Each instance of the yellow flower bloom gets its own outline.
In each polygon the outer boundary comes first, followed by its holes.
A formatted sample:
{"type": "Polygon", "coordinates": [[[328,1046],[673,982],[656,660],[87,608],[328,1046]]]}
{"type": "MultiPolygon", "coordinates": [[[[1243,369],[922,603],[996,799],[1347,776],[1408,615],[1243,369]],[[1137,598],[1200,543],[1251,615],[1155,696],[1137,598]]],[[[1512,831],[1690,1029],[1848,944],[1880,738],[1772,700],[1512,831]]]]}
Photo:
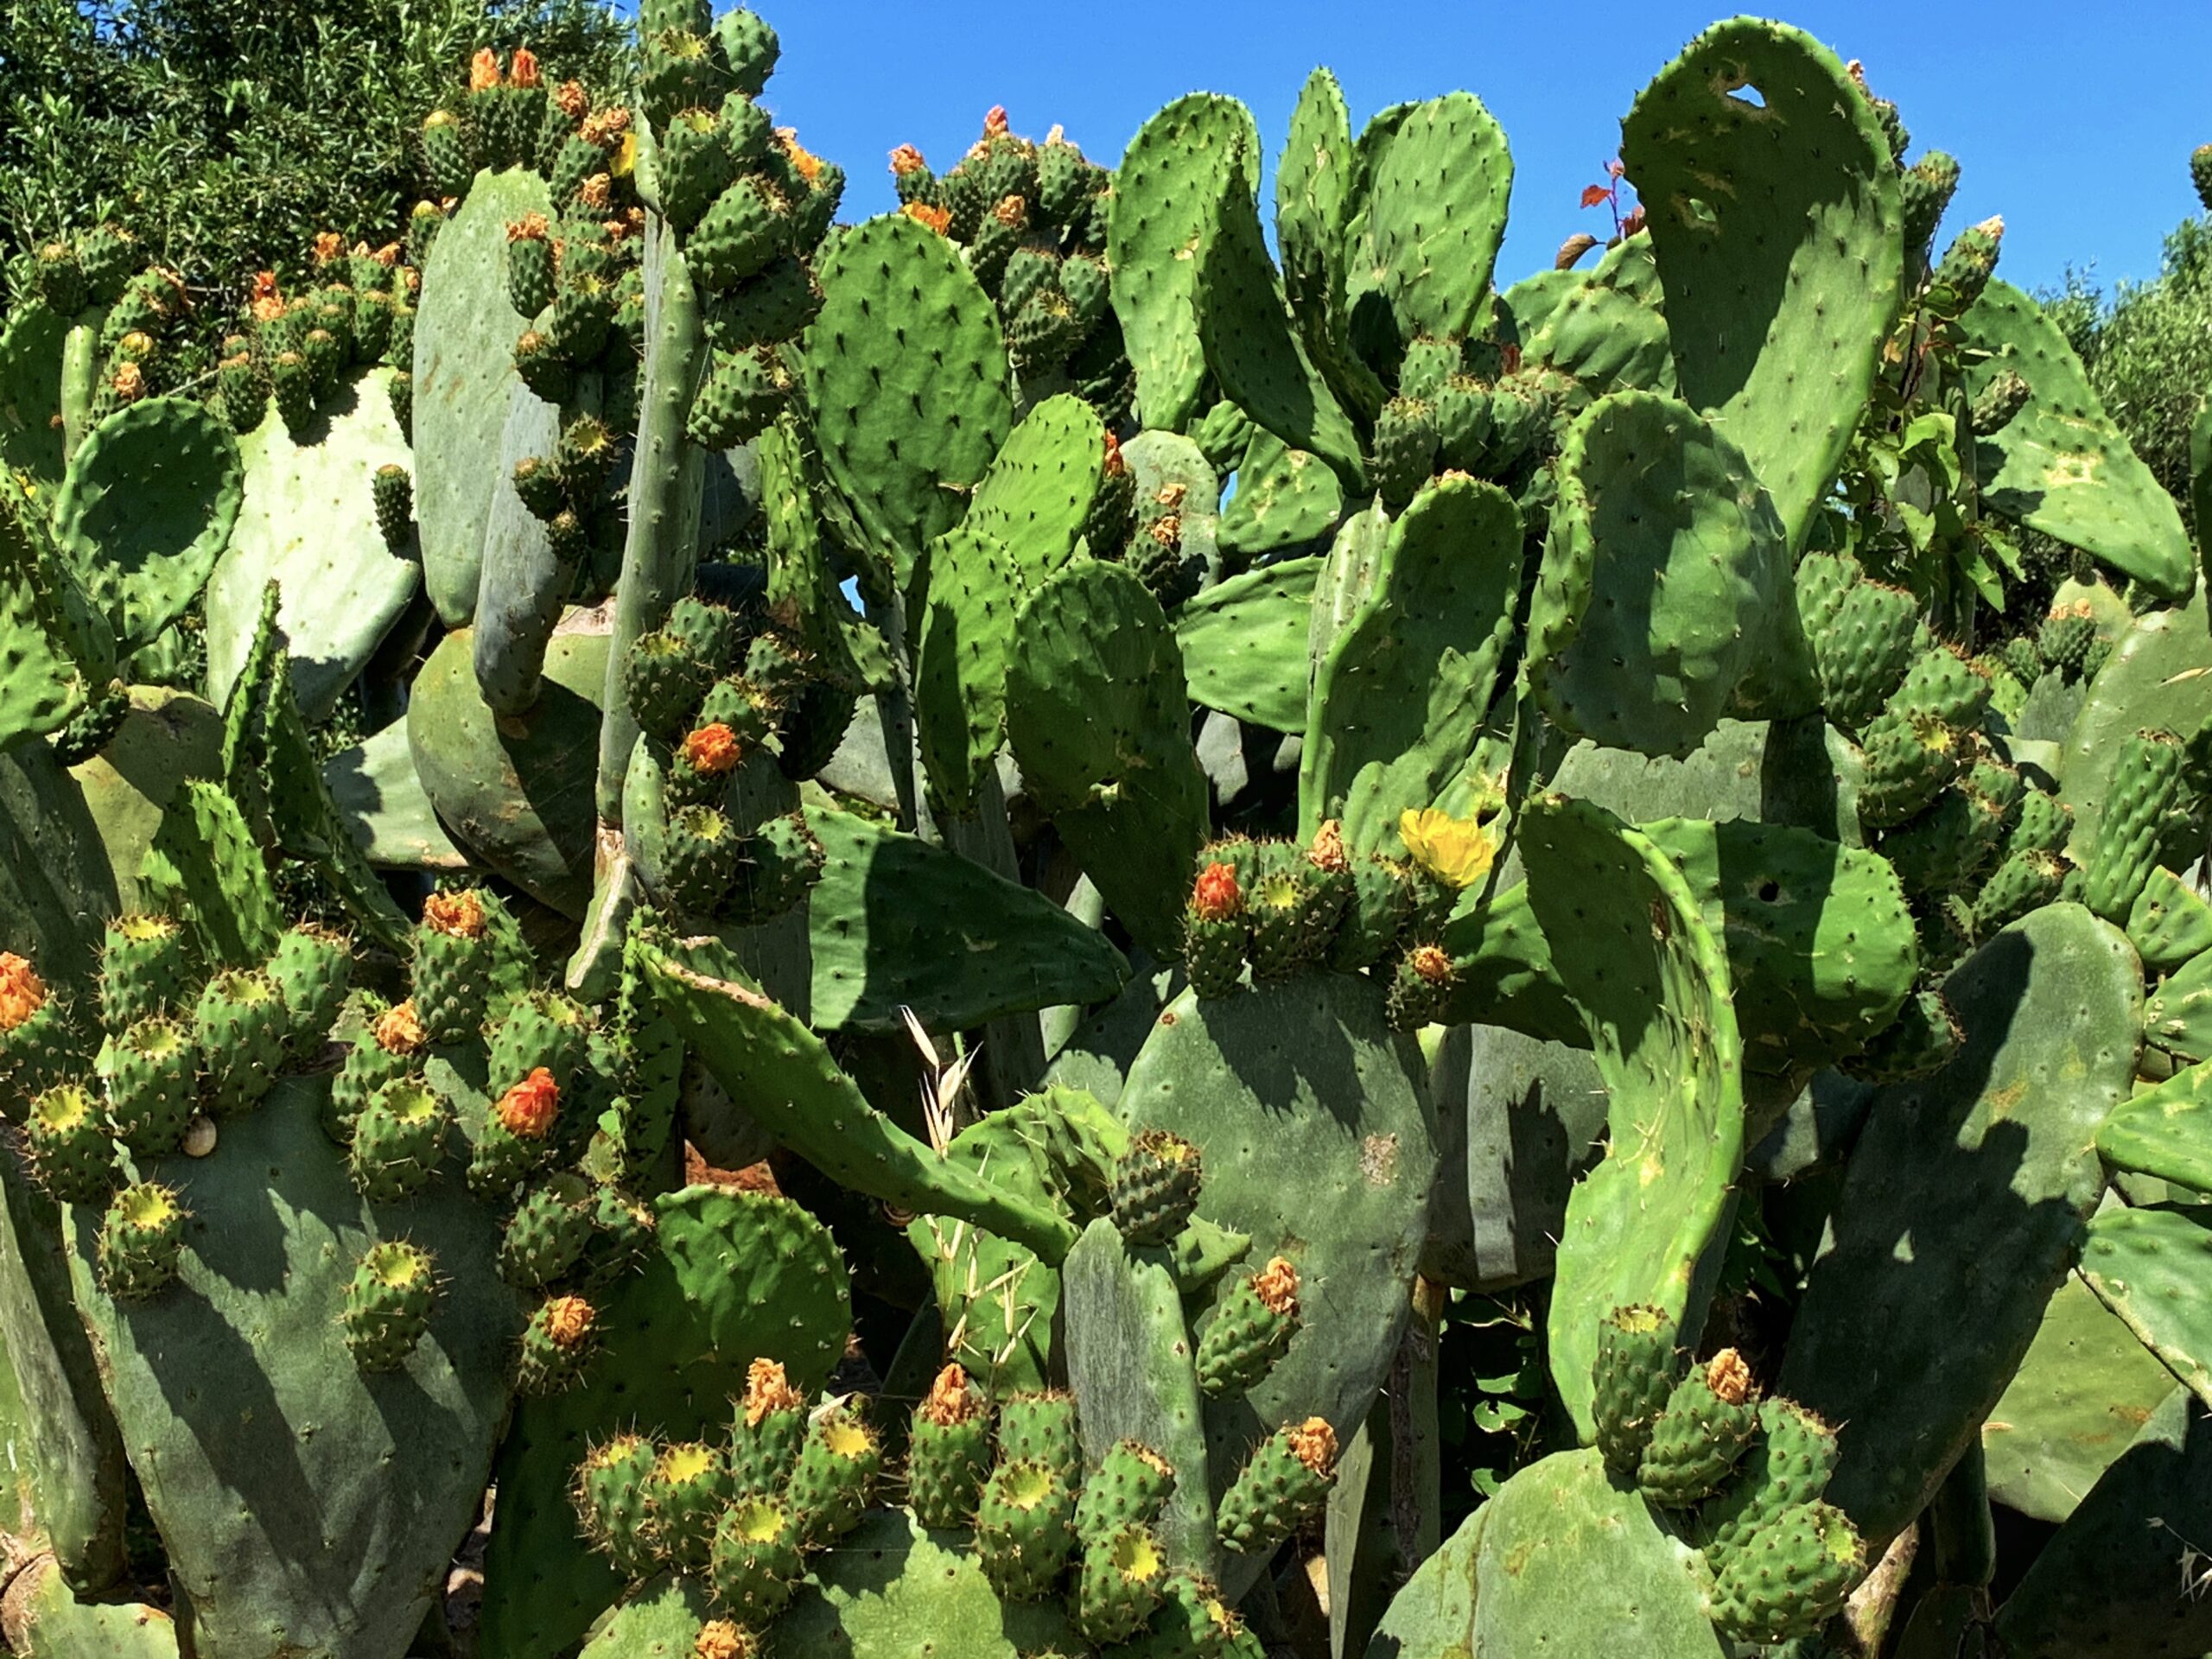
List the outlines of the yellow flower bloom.
{"type": "Polygon", "coordinates": [[[624,132],[617,147],[609,168],[614,177],[626,177],[634,172],[638,145],[637,135],[633,130],[624,132]]]}
{"type": "Polygon", "coordinates": [[[1489,830],[1473,819],[1458,819],[1435,808],[1404,811],[1400,824],[1400,835],[1414,863],[1435,879],[1452,887],[1464,889],[1481,880],[1491,868],[1497,848],[1489,830]]]}

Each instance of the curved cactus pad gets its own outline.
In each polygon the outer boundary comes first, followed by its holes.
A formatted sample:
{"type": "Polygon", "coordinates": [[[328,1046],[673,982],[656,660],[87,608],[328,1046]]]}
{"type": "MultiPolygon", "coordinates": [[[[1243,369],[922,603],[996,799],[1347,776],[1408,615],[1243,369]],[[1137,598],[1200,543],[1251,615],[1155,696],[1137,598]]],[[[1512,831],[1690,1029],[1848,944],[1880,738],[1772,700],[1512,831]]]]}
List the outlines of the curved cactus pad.
{"type": "Polygon", "coordinates": [[[1904,264],[1898,174],[1872,107],[1831,52],[1795,28],[1741,17],[1710,27],[1639,94],[1623,125],[1622,159],[1647,211],[1682,397],[1726,432],[1771,497],[1791,550],[1799,546],[1860,419],[1882,346],[1898,310],[1904,264]]]}
{"type": "Polygon", "coordinates": [[[1580,1011],[1609,1098],[1607,1155],[1569,1194],[1548,1323],[1552,1377],[1581,1433],[1592,1433],[1592,1366],[1600,1320],[1615,1306],[1657,1305],[1682,1329],[1698,1328],[1707,1255],[1723,1243],[1743,1148],[1742,1053],[1726,959],[1682,874],[1655,842],[1598,809],[1554,797],[1531,803],[1520,819],[1520,846],[1529,871],[1529,893],[1569,995],[1580,1011]]]}
{"type": "Polygon", "coordinates": [[[1942,991],[1966,1034],[1959,1056],[1931,1077],[1885,1088],[1873,1100],[1831,1224],[1834,1242],[1813,1268],[1777,1389],[1840,1427],[1840,1464],[1828,1493],[1878,1550],[1917,1513],[1995,1404],[2033,1340],[2044,1304],[2063,1278],[2105,1184],[2091,1142],[2097,1125],[2130,1089],[2142,1024],[2141,970],[2122,936],[2076,905],[2038,910],[1994,937],[1949,975],[1942,991]]]}
{"type": "Polygon", "coordinates": [[[1306,728],[1310,671],[1309,638],[1314,593],[1324,560],[1317,556],[1284,560],[1233,577],[1208,589],[1180,607],[1173,622],[1192,698],[1197,703],[1283,733],[1302,733],[1306,728]]]}

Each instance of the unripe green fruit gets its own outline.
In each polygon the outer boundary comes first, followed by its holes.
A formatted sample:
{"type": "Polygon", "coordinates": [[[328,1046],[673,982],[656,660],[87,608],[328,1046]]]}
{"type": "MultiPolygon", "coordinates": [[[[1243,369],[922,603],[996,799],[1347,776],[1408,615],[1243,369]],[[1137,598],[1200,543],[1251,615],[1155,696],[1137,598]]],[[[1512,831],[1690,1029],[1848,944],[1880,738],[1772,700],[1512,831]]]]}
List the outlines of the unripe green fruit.
{"type": "Polygon", "coordinates": [[[1601,1322],[1593,1376],[1596,1441],[1609,1468],[1620,1476],[1633,1475],[1649,1442],[1652,1429],[1676,1382],[1679,1373],[1675,1323],[1656,1306],[1637,1306],[1615,1309],[1601,1322]]]}
{"type": "Polygon", "coordinates": [[[1968,731],[1978,727],[1989,702],[1990,688],[1986,673],[1956,649],[1938,644],[1917,654],[1891,699],[1893,706],[1910,715],[1927,715],[1953,728],[1968,731]]]}
{"type": "Polygon", "coordinates": [[[1405,952],[1395,965],[1386,996],[1385,1014],[1391,1029],[1400,1032],[1415,1032],[1443,1017],[1457,976],[1448,956],[1435,944],[1418,944],[1405,952]]]}
{"type": "Polygon", "coordinates": [[[120,1031],[179,1003],[187,976],[188,946],[181,925],[168,916],[131,913],[108,923],[100,967],[100,999],[103,1020],[111,1032],[120,1031]]]}
{"type": "Polygon", "coordinates": [[[751,1628],[764,1629],[789,1602],[794,1583],[804,1571],[798,1522],[790,1506],[772,1497],[754,1496],[738,1499],[722,1512],[715,1529],[707,1573],[717,1604],[751,1628]]]}
{"type": "Polygon", "coordinates": [[[1017,1392],[999,1403],[998,1442],[1001,1462],[1037,1461],[1049,1468],[1071,1491],[1081,1482],[1082,1457],[1075,1396],[1064,1389],[1017,1392]]]}
{"type": "Polygon", "coordinates": [[[753,1361],[748,1369],[746,1389],[732,1428],[728,1464],[734,1490],[740,1497],[780,1491],[791,1476],[809,1432],[804,1401],[790,1385],[782,1363],[764,1358],[753,1361]]]}
{"type": "Polygon", "coordinates": [[[778,61],[781,47],[775,31],[760,14],[744,8],[734,8],[716,16],[713,27],[715,41],[721,48],[734,89],[753,98],[761,94],[778,61]]]}
{"type": "Polygon", "coordinates": [[[143,1158],[165,1155],[178,1149],[194,1105],[199,1058],[189,1030],[179,1022],[157,1016],[137,1023],[111,1039],[99,1059],[110,1118],[117,1135],[134,1154],[143,1158]]]}
{"type": "Polygon", "coordinates": [[[372,476],[372,505],[379,534],[388,549],[403,555],[412,544],[413,510],[411,477],[406,469],[394,462],[380,467],[372,476]]]}
{"type": "Polygon", "coordinates": [[[1161,1456],[1135,1440],[1123,1440],[1109,1450],[1097,1469],[1084,1481],[1073,1520],[1078,1538],[1086,1545],[1100,1542],[1127,1525],[1150,1526],[1164,1511],[1176,1484],[1176,1472],[1161,1456]]]}
{"type": "Polygon", "coordinates": [[[346,1346],[363,1371],[376,1373],[397,1370],[405,1363],[426,1330],[436,1297],[435,1264],[430,1252],[402,1239],[378,1242],[364,1255],[348,1287],[342,1317],[346,1346]]]}
{"type": "Polygon", "coordinates": [[[270,387],[280,417],[289,430],[298,431],[312,418],[316,394],[315,373],[305,355],[296,349],[276,353],[270,360],[270,387]]]}
{"type": "Polygon", "coordinates": [[[556,251],[541,217],[509,226],[505,251],[505,266],[509,299],[514,310],[525,319],[534,319],[553,302],[556,287],[556,251]]]}
{"type": "Polygon", "coordinates": [[[1074,1548],[1073,1498],[1065,1480],[1046,1462],[1027,1459],[1002,1462],[982,1491],[974,1535],[976,1553],[985,1575],[1002,1597],[1014,1601],[1043,1600],[1052,1593],[1074,1548]]]}
{"type": "Polygon", "coordinates": [[[1324,1510],[1333,1478],[1337,1448],[1335,1433],[1325,1421],[1316,1418],[1280,1429],[1261,1443],[1224,1495],[1217,1511],[1217,1531],[1224,1546],[1236,1554],[1255,1554],[1271,1549],[1324,1510]]]}
{"type": "Polygon", "coordinates": [[[950,1528],[971,1525],[991,1462],[990,1409],[959,1365],[950,1364],[940,1372],[931,1390],[914,1412],[910,1430],[907,1475],[908,1500],[916,1516],[926,1528],[950,1528]]]}
{"type": "Polygon", "coordinates": [[[679,809],[671,815],[663,846],[663,884],[668,901],[680,911],[703,917],[715,915],[728,897],[743,849],[740,836],[728,815],[710,806],[692,806],[679,809]]]}
{"type": "Polygon", "coordinates": [[[388,397],[396,423],[404,440],[412,444],[413,378],[410,372],[400,372],[392,377],[388,386],[388,397]]]}
{"type": "Polygon", "coordinates": [[[658,1565],[650,1529],[649,1493],[661,1450],[650,1440],[627,1433],[591,1447],[578,1469],[570,1495],[585,1535],[594,1548],[607,1556],[620,1575],[632,1582],[652,1575],[658,1565]]]}
{"type": "Polygon", "coordinates": [[[1899,176],[1904,222],[1904,247],[1916,273],[1917,261],[1926,256],[1939,223],[1955,190],[1961,172],[1957,160],[1943,151],[1931,149],[1899,176]]]}
{"type": "Polygon", "coordinates": [[[580,1175],[558,1175],[529,1192],[507,1223],[499,1251],[498,1268],[503,1281],[519,1289],[537,1289],[558,1281],[579,1262],[593,1236],[589,1185],[580,1175]]]}
{"type": "Polygon", "coordinates": [[[1385,505],[1395,511],[1404,506],[1434,473],[1440,442],[1434,404],[1417,398],[1399,396],[1385,404],[1376,422],[1370,476],[1385,505]]]}
{"type": "Polygon", "coordinates": [[[583,1296],[566,1295],[551,1299],[532,1313],[523,1335],[518,1379],[518,1389],[526,1395],[543,1396],[562,1392],[579,1382],[596,1347],[597,1310],[583,1296]]]}
{"type": "MultiPolygon", "coordinates": [[[[694,595],[686,595],[671,606],[662,631],[674,639],[713,674],[719,677],[734,670],[741,659],[747,641],[747,619],[728,607],[694,595]]],[[[713,690],[721,690],[719,681],[713,690]]]]}
{"type": "Polygon", "coordinates": [[[433,894],[425,903],[424,919],[414,936],[411,999],[429,1041],[435,1046],[470,1041],[478,1036],[491,983],[493,951],[482,895],[473,889],[433,894]]]}
{"type": "Polygon", "coordinates": [[[2107,785],[2103,810],[2087,864],[2082,900],[2097,916],[2122,925],[2157,864],[2164,817],[2182,788],[2186,750],[2178,737],[2164,731],[2139,731],[2123,740],[2107,785]]]}
{"type": "Polygon", "coordinates": [[[246,1111],[269,1093],[283,1059],[291,1017],[274,979],[265,972],[228,971],[216,975],[203,989],[195,1011],[195,1039],[203,1061],[212,1109],[219,1116],[246,1111]]]}
{"type": "Polygon", "coordinates": [[[1197,1202],[1203,1179],[1203,1160],[1197,1146],[1164,1130],[1142,1130],[1116,1162],[1109,1183],[1109,1202],[1116,1227],[1130,1243],[1141,1245],[1163,1244],[1180,1232],[1197,1202]]]}
{"type": "Polygon", "coordinates": [[[512,485],[526,509],[540,521],[549,521],[566,507],[570,494],[558,463],[538,456],[527,456],[517,462],[510,475],[512,485]]]}
{"type": "Polygon", "coordinates": [[[1938,720],[1890,709],[1867,723],[1860,742],[1866,762],[1859,802],[1862,826],[1869,830],[1891,828],[1906,822],[1925,809],[1962,769],[1964,748],[1958,733],[1938,720]]]}
{"type": "Polygon", "coordinates": [[[728,727],[742,748],[749,752],[765,743],[774,734],[782,710],[765,690],[739,673],[719,678],[707,694],[698,710],[697,727],[716,724],[728,727]]]}
{"type": "Polygon", "coordinates": [[[1157,1537],[1146,1527],[1131,1523],[1084,1548],[1076,1602],[1076,1622],[1082,1634],[1091,1642],[1105,1645],[1124,1641],[1134,1636],[1159,1605],[1167,1574],[1166,1557],[1157,1537]]]}
{"type": "Polygon", "coordinates": [[[74,318],[86,305],[88,292],[84,270],[74,247],[67,242],[52,242],[37,249],[34,275],[35,291],[41,301],[60,318],[74,318]]]}
{"type": "Polygon", "coordinates": [[[1808,616],[1804,623],[1821,685],[1823,708],[1832,721],[1849,730],[1859,731],[1889,706],[1912,668],[1918,604],[1908,590],[1863,578],[1848,584],[1833,615],[1819,626],[1808,616]]]}
{"type": "Polygon", "coordinates": [[[611,473],[618,455],[613,435],[602,419],[586,414],[573,420],[563,429],[557,448],[556,467],[568,505],[582,513],[594,505],[611,473]]]}
{"type": "Polygon", "coordinates": [[[679,233],[689,232],[737,175],[737,162],[725,142],[720,118],[711,110],[694,108],[679,111],[658,130],[658,174],[663,215],[679,233]]]}
{"type": "Polygon", "coordinates": [[[2048,666],[2059,671],[2070,679],[2077,677],[2086,655],[2097,633],[2094,613],[2086,603],[2054,609],[2041,625],[2037,641],[2040,654],[2048,666]]]}
{"type": "Polygon", "coordinates": [[[1717,1490],[1739,1460],[1758,1424],[1758,1408],[1747,1368],[1733,1350],[1725,1350],[1676,1383],[1655,1423],[1637,1469],[1637,1484],[1648,1501],[1662,1507],[1681,1507],[1698,1503],[1717,1490]]]}
{"type": "Polygon", "coordinates": [[[111,1201],[102,1222],[96,1253],[96,1264],[102,1286],[114,1300],[128,1302],[149,1299],[175,1281],[181,1260],[183,1224],[188,1217],[173,1190],[153,1183],[140,1183],[126,1188],[111,1201]]]}
{"type": "Polygon", "coordinates": [[[742,838],[720,913],[741,925],[758,925],[784,914],[803,901],[821,874],[825,854],[800,812],[767,820],[752,836],[742,838]]]}
{"type": "Polygon", "coordinates": [[[574,391],[574,364],[551,333],[532,327],[518,337],[513,353],[513,365],[518,378],[533,394],[546,403],[566,404],[574,391]]]}
{"type": "Polygon", "coordinates": [[[789,403],[797,383],[772,349],[760,347],[738,353],[714,353],[709,372],[697,388],[687,420],[686,435],[701,448],[714,451],[727,451],[752,441],[770,425],[789,403]]]}
{"type": "Polygon", "coordinates": [[[99,1102],[90,1089],[76,1084],[64,1084],[48,1090],[33,1102],[25,1123],[25,1135],[34,1169],[44,1188],[57,1199],[76,1205],[102,1201],[116,1185],[115,1151],[99,1102]]]}
{"type": "Polygon", "coordinates": [[[1864,1546],[1848,1517],[1826,1503],[1809,1503],[1783,1511],[1758,1535],[1726,1556],[1715,1575],[1710,1609],[1715,1629],[1735,1640],[1772,1644],[1813,1633],[1839,1610],[1865,1572],[1864,1546]]]}
{"type": "Polygon", "coordinates": [[[1698,1525],[1710,1563],[1718,1567],[1727,1553],[1747,1546],[1768,1530],[1784,1510],[1820,1499],[1835,1467],[1838,1452],[1835,1432],[1817,1416],[1789,1401],[1770,1397],[1758,1406],[1759,1432],[1732,1481],[1699,1512],[1698,1525]]]}
{"type": "Polygon", "coordinates": [[[700,288],[709,292],[724,293],[766,270],[774,261],[791,251],[795,227],[788,206],[764,180],[750,174],[738,176],[715,200],[692,232],[685,248],[686,259],[700,288]]]}
{"type": "Polygon", "coordinates": [[[448,1115],[444,1101],[423,1083],[404,1077],[378,1087],[355,1122],[348,1166],[356,1189],[373,1203],[397,1203],[423,1189],[434,1178],[442,1158],[448,1115]]]}
{"type": "Polygon", "coordinates": [[[419,1072],[428,1043],[411,1002],[390,1010],[372,1001],[369,1026],[350,1042],[332,1085],[325,1127],[340,1143],[350,1143],[355,1122],[374,1093],[385,1084],[419,1072]]]}
{"type": "Polygon", "coordinates": [[[269,963],[269,973],[282,995],[287,1012],[287,1049],[301,1058],[320,1056],[350,989],[353,963],[351,940],[345,933],[312,923],[303,923],[286,931],[269,963]]]}
{"type": "Polygon", "coordinates": [[[1288,1347],[1300,1325],[1299,1276],[1288,1260],[1280,1256],[1271,1259],[1261,1272],[1239,1281],[1223,1300],[1198,1344],[1195,1365],[1202,1389],[1212,1397],[1243,1393],[1262,1380],[1288,1347]]]}
{"type": "Polygon", "coordinates": [[[592,1017],[588,1010],[563,993],[534,990],[513,1001],[491,1036],[488,1051],[486,1077],[489,1091],[497,1097],[540,1069],[549,1071],[557,1084],[566,1084],[583,1069],[588,1058],[592,1017]]]}
{"type": "Polygon", "coordinates": [[[1977,937],[1984,938],[2036,909],[2056,901],[2069,867],[2056,854],[2030,849],[2009,854],[1995,867],[1973,900],[1973,927],[1977,937]]]}
{"type": "Polygon", "coordinates": [[[714,302],[708,318],[709,336],[715,349],[734,352],[795,339],[821,308],[822,296],[806,264],[791,255],[777,257],[757,273],[741,281],[714,302]]]}
{"type": "Polygon", "coordinates": [[[695,726],[694,719],[713,683],[713,671],[676,636],[664,630],[641,634],[632,644],[624,659],[622,679],[625,697],[634,718],[646,735],[671,742],[695,726]]]}
{"type": "Polygon", "coordinates": [[[849,1408],[839,1406],[816,1420],[810,1427],[791,1477],[785,1497],[797,1515],[807,1546],[818,1547],[853,1529],[865,1510],[881,1465],[881,1447],[873,1430],[849,1408]]]}

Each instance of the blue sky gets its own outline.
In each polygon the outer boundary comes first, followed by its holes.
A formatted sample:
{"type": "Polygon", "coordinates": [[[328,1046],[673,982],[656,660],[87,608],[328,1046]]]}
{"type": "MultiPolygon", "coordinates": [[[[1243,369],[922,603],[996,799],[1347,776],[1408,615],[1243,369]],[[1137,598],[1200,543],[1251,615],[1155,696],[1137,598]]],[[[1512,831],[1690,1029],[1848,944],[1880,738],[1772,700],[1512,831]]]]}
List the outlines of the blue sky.
{"type": "MultiPolygon", "coordinates": [[[[815,149],[849,168],[848,218],[895,206],[883,160],[892,145],[912,141],[940,167],[956,161],[995,102],[1007,105],[1016,130],[1039,138],[1056,121],[1096,159],[1114,162],[1144,118],[1173,98],[1198,88],[1233,94],[1252,105],[1272,158],[1300,84],[1317,62],[1337,71],[1357,125],[1384,104],[1463,87],[1479,95],[1507,130],[1516,163],[1511,226],[1498,270],[1505,282],[1541,266],[1567,234],[1605,230],[1604,210],[1580,211],[1577,197],[1618,147],[1618,123],[1639,86],[1723,8],[1676,3],[1406,3],[1355,8],[1299,0],[1166,5],[1147,0],[1085,5],[858,3],[856,0],[758,0],[784,40],[784,59],[766,99],[815,149]]],[[[1949,149],[1965,168],[1947,231],[1997,213],[2007,222],[2002,273],[2028,288],[2056,283],[2067,264],[2090,265],[2100,283],[2155,275],[2162,235],[2197,205],[2188,179],[2188,152],[2212,138],[2212,0],[2148,0],[2133,4],[1815,0],[1781,15],[1866,67],[1872,86],[1901,105],[1915,147],[1949,149]]]]}

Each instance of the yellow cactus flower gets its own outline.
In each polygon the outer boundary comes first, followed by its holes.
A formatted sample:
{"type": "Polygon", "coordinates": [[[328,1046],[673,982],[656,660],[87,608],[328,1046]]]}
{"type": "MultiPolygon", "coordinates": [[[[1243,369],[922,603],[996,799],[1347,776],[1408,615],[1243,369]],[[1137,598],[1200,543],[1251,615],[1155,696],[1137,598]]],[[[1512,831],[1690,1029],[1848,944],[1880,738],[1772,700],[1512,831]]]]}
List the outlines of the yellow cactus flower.
{"type": "Polygon", "coordinates": [[[1489,830],[1474,819],[1459,819],[1434,808],[1403,812],[1399,831],[1410,857],[1417,866],[1440,882],[1455,888],[1464,889],[1481,880],[1489,872],[1496,855],[1497,843],[1489,830]]]}

